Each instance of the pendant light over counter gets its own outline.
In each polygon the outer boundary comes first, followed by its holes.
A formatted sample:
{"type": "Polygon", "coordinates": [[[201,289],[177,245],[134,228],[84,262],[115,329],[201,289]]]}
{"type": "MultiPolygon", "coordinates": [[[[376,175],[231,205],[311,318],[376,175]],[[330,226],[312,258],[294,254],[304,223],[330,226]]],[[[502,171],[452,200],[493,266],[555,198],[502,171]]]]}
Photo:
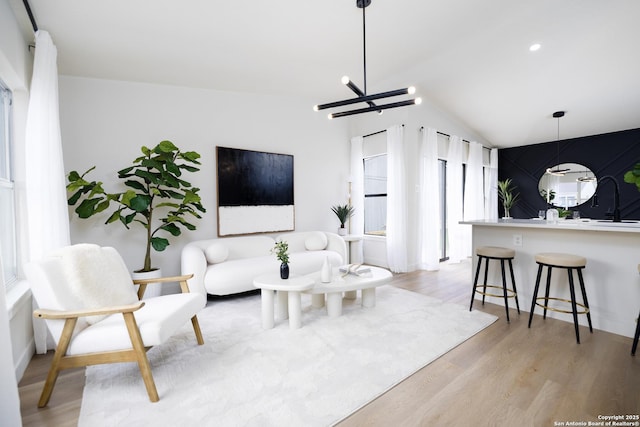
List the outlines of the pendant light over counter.
{"type": "Polygon", "coordinates": [[[566,111],[557,111],[553,113],[553,117],[557,119],[557,143],[556,141],[557,149],[557,156],[555,170],[552,166],[546,170],[546,173],[556,176],[564,176],[571,169],[560,169],[560,118],[564,117],[566,111]]]}
{"type": "Polygon", "coordinates": [[[413,99],[378,105],[372,101],[381,99],[405,95],[412,95],[416,92],[414,87],[410,87],[369,95],[367,95],[366,66],[366,18],[365,9],[371,4],[371,0],[356,0],[356,6],[362,9],[363,29],[363,52],[364,86],[362,90],[346,76],[342,77],[342,83],[355,93],[358,97],[317,105],[312,108],[316,111],[360,103],[367,103],[368,107],[332,113],[328,114],[329,119],[376,111],[380,114],[386,109],[421,104],[421,98],[417,97],[413,99]]]}

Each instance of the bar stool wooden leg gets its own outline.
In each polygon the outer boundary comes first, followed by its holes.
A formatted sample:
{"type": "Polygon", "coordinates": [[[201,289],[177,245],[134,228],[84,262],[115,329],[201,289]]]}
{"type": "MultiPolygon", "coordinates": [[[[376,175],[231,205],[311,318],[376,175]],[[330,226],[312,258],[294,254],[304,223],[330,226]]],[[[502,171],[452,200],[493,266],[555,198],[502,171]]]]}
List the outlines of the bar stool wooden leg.
{"type": "Polygon", "coordinates": [[[539,288],[543,266],[539,264],[536,281],[535,284],[530,313],[528,325],[529,329],[531,327],[532,319],[533,317],[536,304],[537,296],[539,288]]]}
{"type": "Polygon", "coordinates": [[[633,343],[632,348],[631,355],[635,355],[640,337],[640,312],[639,314],[639,320],[638,318],[635,334],[633,343]]]}
{"type": "Polygon", "coordinates": [[[545,301],[543,315],[543,319],[546,319],[547,310],[549,298],[552,270],[552,266],[547,266],[547,277],[546,284],[545,297],[545,301]]]}
{"type": "Polygon", "coordinates": [[[511,259],[508,260],[509,266],[511,279],[514,293],[515,293],[515,300],[518,314],[520,314],[519,302],[518,299],[516,286],[514,273],[511,259]]]}
{"type": "Polygon", "coordinates": [[[489,258],[485,258],[485,266],[484,279],[483,292],[482,303],[484,306],[487,289],[488,273],[489,269],[490,259],[489,258]]]}
{"type": "Polygon", "coordinates": [[[577,269],[578,276],[582,294],[583,298],[583,302],[585,306],[586,310],[586,314],[589,326],[590,332],[593,333],[590,311],[585,287],[582,273],[582,269],[577,269]]]}
{"type": "Polygon", "coordinates": [[[469,311],[472,311],[472,309],[475,297],[478,282],[479,274],[481,267],[483,257],[479,257],[474,280],[473,288],[471,296],[470,308],[469,311]]]}
{"type": "Polygon", "coordinates": [[[508,301],[507,290],[506,277],[505,270],[504,259],[500,259],[502,278],[503,289],[503,293],[505,306],[506,316],[507,322],[510,322],[509,313],[508,301]]]}
{"type": "Polygon", "coordinates": [[[574,326],[576,335],[577,343],[580,344],[579,328],[577,314],[576,300],[574,284],[573,275],[573,269],[569,268],[567,270],[568,274],[569,286],[571,296],[572,316],[573,314],[574,326]]]}

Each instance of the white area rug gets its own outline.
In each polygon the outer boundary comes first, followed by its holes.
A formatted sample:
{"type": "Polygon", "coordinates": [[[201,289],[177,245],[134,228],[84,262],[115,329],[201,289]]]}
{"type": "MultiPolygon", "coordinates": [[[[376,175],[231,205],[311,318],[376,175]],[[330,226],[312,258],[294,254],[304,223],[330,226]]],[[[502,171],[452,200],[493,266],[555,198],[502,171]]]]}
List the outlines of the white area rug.
{"type": "Polygon", "coordinates": [[[150,403],[136,363],[93,366],[88,368],[79,422],[80,426],[274,426],[326,426],[336,423],[421,368],[494,322],[496,317],[464,307],[389,286],[377,289],[377,306],[369,309],[361,309],[359,297],[354,303],[345,303],[342,317],[328,318],[325,309],[312,309],[308,296],[303,296],[303,328],[290,331],[287,321],[277,321],[275,329],[262,330],[259,295],[220,301],[210,301],[199,317],[206,345],[198,347],[190,324],[166,344],[151,349],[148,353],[160,399],[157,403],[150,403]]]}

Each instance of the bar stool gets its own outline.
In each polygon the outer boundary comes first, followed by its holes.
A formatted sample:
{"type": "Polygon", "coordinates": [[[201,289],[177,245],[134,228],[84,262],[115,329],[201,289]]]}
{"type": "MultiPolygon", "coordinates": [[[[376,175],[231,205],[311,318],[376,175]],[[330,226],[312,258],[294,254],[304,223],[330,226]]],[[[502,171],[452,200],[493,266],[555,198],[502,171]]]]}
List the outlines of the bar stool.
{"type": "Polygon", "coordinates": [[[520,312],[512,263],[515,256],[515,250],[501,247],[484,246],[476,248],[476,254],[478,257],[478,261],[471,298],[470,312],[473,306],[475,293],[483,294],[482,302],[484,306],[485,296],[500,297],[504,297],[505,308],[507,321],[510,322],[509,315],[508,298],[514,298],[516,303],[518,315],[520,312]],[[487,282],[490,260],[500,260],[502,278],[502,286],[488,285],[487,282]],[[484,280],[482,290],[477,289],[478,285],[478,279],[483,259],[485,261],[484,280]],[[508,261],[511,279],[512,289],[507,288],[505,269],[505,261],[508,261]],[[487,293],[487,288],[491,288],[502,289],[502,294],[497,294],[487,293]]]}
{"type": "Polygon", "coordinates": [[[565,313],[569,313],[573,315],[574,325],[578,345],[580,342],[578,321],[577,314],[586,314],[591,334],[593,331],[589,307],[583,278],[582,271],[586,266],[586,258],[574,255],[562,253],[540,253],[535,255],[535,261],[539,265],[537,275],[530,313],[528,326],[530,329],[535,307],[537,305],[544,308],[543,318],[546,319],[547,309],[558,312],[565,313]],[[571,299],[572,300],[568,300],[549,296],[552,268],[567,269],[571,299]],[[544,297],[537,297],[543,267],[547,267],[546,291],[544,297]],[[583,304],[577,303],[576,300],[573,275],[574,269],[577,273],[583,299],[583,304]],[[549,306],[549,300],[552,300],[571,303],[572,310],[569,311],[552,307],[549,306]],[[584,311],[577,312],[577,306],[583,307],[584,311]],[[537,301],[544,300],[544,304],[537,301]]]}
{"type": "MultiPolygon", "coordinates": [[[[637,324],[634,338],[632,348],[631,355],[635,355],[637,348],[640,336],[640,312],[637,320],[637,324]]],[[[640,272],[640,265],[639,263],[638,268],[639,274],[640,272]]]]}

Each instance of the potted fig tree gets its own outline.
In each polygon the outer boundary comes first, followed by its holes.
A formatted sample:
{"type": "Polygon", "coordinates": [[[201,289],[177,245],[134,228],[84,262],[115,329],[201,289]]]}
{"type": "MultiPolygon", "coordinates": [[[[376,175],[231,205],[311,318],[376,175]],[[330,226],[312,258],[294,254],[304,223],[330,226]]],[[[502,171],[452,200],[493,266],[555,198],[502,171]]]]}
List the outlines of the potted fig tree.
{"type": "Polygon", "coordinates": [[[145,146],[141,148],[142,155],[134,160],[131,165],[117,172],[127,189],[120,192],[106,192],[101,181],[89,181],[87,176],[96,166],[81,174],[72,170],[68,175],[67,191],[71,194],[68,200],[68,204],[76,207],[74,211],[81,218],[89,218],[102,213],[111,207],[113,210],[104,224],[119,222],[129,231],[131,225],[137,224],[143,228],[146,242],[142,267],[134,273],[146,273],[159,269],[153,266],[151,259],[151,250],[164,251],[170,243],[168,237],[181,235],[182,230],[195,230],[196,226],[190,222],[194,219],[199,219],[206,210],[202,205],[199,190],[185,180],[183,174],[199,171],[199,153],[192,151],[183,152],[170,141],[164,140],[151,149],[145,146]]]}

